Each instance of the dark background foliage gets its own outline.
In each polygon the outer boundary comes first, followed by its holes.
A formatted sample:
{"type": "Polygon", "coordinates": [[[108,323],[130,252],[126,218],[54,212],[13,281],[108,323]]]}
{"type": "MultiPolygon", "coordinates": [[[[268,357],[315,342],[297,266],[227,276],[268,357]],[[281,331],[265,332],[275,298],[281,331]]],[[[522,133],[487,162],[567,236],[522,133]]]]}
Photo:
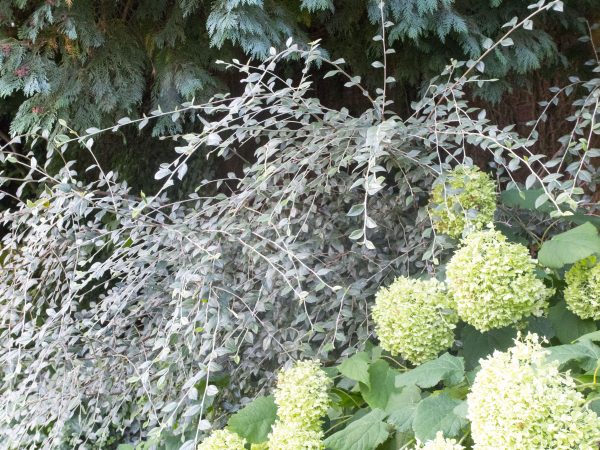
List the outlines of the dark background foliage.
{"type": "MultiPolygon", "coordinates": [[[[191,98],[202,100],[219,91],[235,91],[238,78],[219,69],[214,60],[264,58],[271,46],[281,46],[290,35],[299,43],[319,39],[333,58],[344,57],[353,75],[360,75],[367,86],[379,86],[381,74],[371,69],[370,62],[380,56],[382,46],[372,40],[382,19],[375,0],[119,0],[48,0],[42,1],[0,0],[0,139],[38,127],[53,131],[60,117],[76,130],[112,125],[120,116],[138,117],[159,107],[166,111],[191,98]]],[[[386,3],[385,15],[395,23],[389,33],[389,45],[396,51],[388,73],[398,80],[391,93],[398,113],[409,114],[411,102],[419,98],[419,87],[442,70],[451,58],[462,59],[476,58],[483,50],[482,44],[488,38],[495,40],[501,32],[500,27],[514,16],[525,17],[528,3],[517,0],[391,0],[386,3]]],[[[490,118],[500,125],[514,124],[522,128],[539,113],[535,100],[545,97],[550,86],[564,82],[567,75],[586,74],[585,61],[593,56],[593,46],[578,39],[590,35],[589,25],[599,17],[599,0],[569,1],[559,18],[545,14],[537,17],[534,31],[521,30],[513,35],[514,46],[499,49],[485,59],[485,75],[501,80],[470,93],[493,114],[490,118]]],[[[183,120],[173,122],[167,117],[145,133],[124,132],[103,138],[96,151],[101,164],[117,169],[136,189],[151,189],[149,176],[172,147],[150,136],[197,129],[196,124],[183,120]]],[[[355,114],[369,106],[358,90],[346,89],[334,79],[323,79],[314,86],[316,96],[326,105],[336,108],[343,106],[355,114]]],[[[549,125],[541,128],[540,152],[551,154],[564,131],[553,125],[559,120],[549,120],[549,125]]],[[[233,160],[212,169],[222,174],[240,170],[241,160],[233,160]]],[[[560,119],[569,114],[568,106],[553,110],[551,119],[560,119]]],[[[287,76],[295,72],[297,62],[292,61],[280,71],[287,76]]],[[[246,158],[255,150],[251,148],[240,151],[246,158]]]]}

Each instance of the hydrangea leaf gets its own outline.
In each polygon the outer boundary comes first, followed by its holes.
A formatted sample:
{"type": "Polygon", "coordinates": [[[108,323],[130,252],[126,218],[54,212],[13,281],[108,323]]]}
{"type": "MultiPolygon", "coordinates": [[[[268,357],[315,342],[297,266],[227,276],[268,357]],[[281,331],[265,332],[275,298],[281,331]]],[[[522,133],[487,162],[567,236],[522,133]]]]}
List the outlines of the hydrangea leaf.
{"type": "Polygon", "coordinates": [[[363,352],[360,352],[343,361],[339,366],[339,370],[341,374],[350,379],[364,383],[369,387],[370,386],[369,365],[369,357],[367,353],[363,352]]]}
{"type": "Polygon", "coordinates": [[[567,344],[571,343],[581,336],[598,330],[593,320],[585,320],[580,318],[571,312],[566,306],[565,301],[561,301],[549,309],[548,316],[549,319],[552,324],[558,338],[563,344],[567,344]]]}
{"type": "Polygon", "coordinates": [[[380,359],[371,364],[368,369],[369,377],[369,385],[361,383],[360,390],[363,398],[372,409],[376,408],[385,409],[389,401],[392,394],[396,389],[395,384],[395,378],[398,374],[398,372],[390,368],[389,364],[385,361],[380,359]]]}
{"type": "Polygon", "coordinates": [[[276,421],[277,411],[273,396],[260,397],[251,402],[238,412],[230,417],[228,424],[229,428],[244,438],[251,443],[259,443],[266,440],[274,422],[276,421]]]}
{"type": "Polygon", "coordinates": [[[526,190],[512,189],[506,190],[501,192],[500,197],[501,202],[507,206],[519,208],[532,211],[540,211],[549,212],[553,209],[549,203],[546,203],[537,208],[535,206],[535,202],[545,191],[541,188],[537,189],[530,189],[526,190]]]}
{"type": "Polygon", "coordinates": [[[455,413],[455,408],[461,406],[464,401],[454,399],[444,393],[439,395],[433,395],[420,402],[416,409],[413,424],[413,430],[417,439],[421,441],[431,440],[435,438],[437,431],[442,431],[445,436],[452,437],[457,436],[462,428],[466,426],[468,422],[465,418],[460,416],[455,413]]]}
{"type": "Polygon", "coordinates": [[[511,347],[516,336],[516,330],[511,327],[496,329],[483,333],[469,325],[465,325],[461,334],[461,340],[463,344],[462,353],[464,357],[466,368],[471,369],[477,367],[480,359],[490,355],[495,350],[503,351],[511,347]]]}
{"type": "Polygon", "coordinates": [[[586,341],[592,341],[596,342],[600,341],[600,331],[595,331],[581,336],[575,340],[579,342],[586,341]]]}
{"type": "Polygon", "coordinates": [[[563,233],[558,234],[548,241],[544,242],[539,252],[538,257],[539,263],[547,267],[558,269],[567,264],[571,264],[594,254],[600,254],[600,237],[595,226],[590,223],[586,223],[563,233]]]}
{"type": "Polygon", "coordinates": [[[394,426],[398,432],[404,432],[411,429],[414,416],[417,406],[421,400],[421,391],[416,385],[410,385],[404,387],[401,391],[397,391],[392,394],[388,403],[386,410],[389,413],[388,422],[394,425],[394,426]]]}
{"type": "Polygon", "coordinates": [[[389,435],[388,424],[384,421],[387,415],[382,409],[375,409],[358,420],[351,423],[343,429],[333,434],[324,441],[327,448],[331,450],[367,450],[374,449],[379,445],[386,441],[389,435]]]}
{"type": "Polygon", "coordinates": [[[416,385],[422,388],[430,388],[443,381],[449,386],[460,383],[464,378],[465,373],[464,360],[462,357],[457,357],[446,353],[436,359],[423,364],[411,370],[401,374],[396,377],[396,386],[416,385]]]}
{"type": "Polygon", "coordinates": [[[573,361],[578,361],[580,366],[585,370],[596,370],[598,360],[600,360],[600,347],[594,344],[590,341],[586,340],[576,344],[555,346],[548,348],[549,353],[547,359],[551,361],[557,361],[562,366],[573,361]]]}

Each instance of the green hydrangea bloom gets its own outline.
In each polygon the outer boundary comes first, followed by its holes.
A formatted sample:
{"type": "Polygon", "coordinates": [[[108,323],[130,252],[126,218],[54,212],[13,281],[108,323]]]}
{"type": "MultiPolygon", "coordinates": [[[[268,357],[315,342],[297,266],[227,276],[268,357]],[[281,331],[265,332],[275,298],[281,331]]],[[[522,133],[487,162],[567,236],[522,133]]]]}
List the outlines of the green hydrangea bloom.
{"type": "Polygon", "coordinates": [[[467,397],[468,417],[471,422],[471,435],[474,442],[473,450],[517,449],[522,450],[597,450],[600,439],[600,418],[585,406],[585,397],[575,389],[575,382],[570,376],[559,372],[557,363],[546,361],[547,352],[540,346],[537,335],[529,335],[524,341],[516,340],[514,347],[505,352],[497,352],[481,362],[481,369],[477,374],[470,392],[467,397]]]}
{"type": "Polygon", "coordinates": [[[197,450],[245,450],[246,440],[235,433],[225,429],[222,430],[216,430],[211,433],[211,435],[198,445],[197,450]]]}
{"type": "Polygon", "coordinates": [[[330,402],[328,392],[333,382],[320,367],[320,362],[307,360],[297,362],[292,368],[280,371],[278,377],[277,384],[274,394],[278,417],[280,421],[288,424],[292,423],[299,428],[308,429],[321,429],[321,419],[327,412],[330,402]]]}
{"type": "Polygon", "coordinates": [[[453,439],[445,439],[442,432],[438,431],[434,440],[427,442],[423,444],[418,443],[414,450],[464,450],[463,446],[457,443],[457,441],[453,439]]]}
{"type": "Polygon", "coordinates": [[[417,280],[399,276],[389,287],[380,289],[376,295],[375,304],[372,314],[381,347],[394,355],[400,354],[407,360],[415,364],[419,364],[435,358],[442,351],[451,347],[454,341],[454,329],[458,320],[457,316],[452,309],[453,303],[451,299],[444,289],[444,285],[436,280],[417,280]]]}
{"type": "Polygon", "coordinates": [[[438,233],[443,233],[456,238],[460,237],[465,229],[480,229],[492,222],[496,208],[496,184],[487,174],[474,167],[459,165],[441,177],[435,182],[432,190],[428,209],[435,229],[438,233]]]}
{"type": "Polygon", "coordinates": [[[446,273],[448,286],[453,295],[459,317],[481,331],[504,327],[513,324],[530,315],[541,315],[547,306],[546,299],[554,293],[552,289],[546,288],[542,281],[535,277],[535,262],[530,256],[526,247],[520,244],[507,242],[506,237],[496,230],[486,230],[473,233],[466,237],[461,248],[456,252],[448,263],[446,273]]]}
{"type": "Polygon", "coordinates": [[[268,445],[269,450],[321,450],[325,449],[323,442],[324,433],[320,430],[300,428],[296,423],[286,423],[279,421],[274,424],[269,440],[268,445]]]}
{"type": "Polygon", "coordinates": [[[565,300],[569,309],[581,318],[586,319],[600,320],[600,266],[595,255],[577,262],[566,274],[565,279],[567,284],[564,293],[565,300]]]}
{"type": "Polygon", "coordinates": [[[269,450],[318,450],[325,449],[322,441],[324,436],[321,425],[321,419],[327,412],[330,402],[328,392],[332,385],[332,381],[320,367],[320,363],[316,361],[299,361],[292,367],[279,373],[276,388],[274,394],[278,418],[269,436],[268,445],[269,450]]]}

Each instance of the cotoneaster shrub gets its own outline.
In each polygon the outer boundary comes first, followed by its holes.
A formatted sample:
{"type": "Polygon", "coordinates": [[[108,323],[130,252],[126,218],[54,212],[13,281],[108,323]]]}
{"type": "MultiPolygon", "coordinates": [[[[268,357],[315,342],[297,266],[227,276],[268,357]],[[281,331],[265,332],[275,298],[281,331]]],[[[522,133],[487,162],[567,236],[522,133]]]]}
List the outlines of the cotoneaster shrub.
{"type": "Polygon", "coordinates": [[[596,450],[600,442],[600,418],[586,406],[585,397],[575,389],[577,385],[571,376],[559,372],[558,363],[547,361],[548,352],[542,348],[536,335],[529,335],[523,341],[515,340],[515,346],[504,352],[497,352],[481,362],[481,369],[478,373],[467,397],[468,417],[471,422],[471,435],[474,442],[473,450],[521,449],[526,450],[552,450],[565,449],[596,450]]]}
{"type": "Polygon", "coordinates": [[[586,319],[600,320],[600,265],[596,257],[592,256],[574,264],[572,268],[568,270],[565,276],[566,287],[564,293],[565,300],[569,309],[580,317],[586,319]]]}
{"type": "Polygon", "coordinates": [[[493,229],[471,233],[463,241],[461,246],[448,262],[446,275],[449,289],[455,301],[458,314],[461,319],[481,331],[508,326],[532,315],[540,316],[547,307],[547,301],[553,290],[545,287],[544,283],[536,277],[535,270],[536,265],[525,246],[517,243],[510,243],[502,233],[493,229]]]}
{"type": "Polygon", "coordinates": [[[444,284],[434,279],[426,280],[420,280],[403,277],[398,277],[390,286],[380,288],[375,297],[375,304],[372,313],[376,331],[381,347],[394,355],[400,355],[407,360],[415,364],[419,364],[434,358],[441,352],[450,348],[454,341],[454,331],[458,317],[452,309],[453,302],[451,297],[446,290],[444,284]]]}
{"type": "Polygon", "coordinates": [[[459,165],[435,181],[429,201],[429,211],[434,228],[437,232],[447,234],[452,237],[457,238],[463,235],[463,232],[480,229],[493,222],[496,205],[496,183],[486,174],[474,166],[459,165]]]}

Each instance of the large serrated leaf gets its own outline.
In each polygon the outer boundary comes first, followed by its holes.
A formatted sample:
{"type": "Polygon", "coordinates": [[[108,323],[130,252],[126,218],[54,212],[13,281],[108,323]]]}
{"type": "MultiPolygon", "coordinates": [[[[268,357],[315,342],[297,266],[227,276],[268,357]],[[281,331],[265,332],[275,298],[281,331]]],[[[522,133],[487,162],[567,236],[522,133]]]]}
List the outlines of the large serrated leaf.
{"type": "Polygon", "coordinates": [[[329,450],[373,450],[379,445],[386,441],[389,435],[388,425],[384,421],[387,415],[382,409],[375,409],[361,418],[351,423],[343,429],[337,432],[326,439],[324,443],[329,450]]]}
{"type": "Polygon", "coordinates": [[[413,421],[413,429],[416,438],[422,441],[431,440],[435,438],[437,431],[442,431],[445,436],[452,437],[459,435],[462,428],[467,427],[468,421],[461,415],[456,414],[455,409],[460,410],[463,405],[464,401],[457,400],[450,397],[445,393],[440,395],[433,395],[420,402],[416,409],[413,421]]]}
{"type": "Polygon", "coordinates": [[[565,301],[561,301],[549,309],[548,314],[548,318],[552,324],[558,338],[563,344],[570,344],[582,336],[588,334],[597,330],[596,323],[592,320],[585,320],[580,318],[569,310],[568,310],[565,301]]]}
{"type": "Polygon", "coordinates": [[[230,417],[228,423],[228,427],[251,443],[260,443],[266,441],[269,433],[276,418],[277,409],[272,395],[267,397],[260,397],[251,402],[238,412],[230,417]]]}
{"type": "Polygon", "coordinates": [[[558,234],[548,241],[544,242],[539,252],[538,257],[540,264],[552,268],[560,268],[567,264],[571,264],[594,254],[600,254],[600,239],[597,228],[590,223],[586,223],[566,232],[558,234]]]}
{"type": "Polygon", "coordinates": [[[394,425],[394,426],[398,432],[404,432],[411,429],[416,408],[421,400],[421,390],[416,386],[413,385],[404,387],[401,391],[394,392],[390,397],[386,410],[389,413],[388,422],[394,425]]]}
{"type": "Polygon", "coordinates": [[[359,352],[341,363],[338,368],[340,373],[346,377],[352,380],[358,381],[370,386],[369,377],[369,357],[367,353],[363,352],[359,352]]]}
{"type": "Polygon", "coordinates": [[[583,341],[575,344],[554,346],[547,349],[549,352],[547,359],[552,361],[556,361],[562,366],[574,361],[577,361],[584,370],[595,370],[600,359],[600,347],[588,340],[583,341]]]}
{"type": "Polygon", "coordinates": [[[383,360],[377,360],[368,367],[369,379],[369,386],[361,382],[360,389],[363,398],[372,409],[378,408],[385,409],[390,399],[391,394],[396,390],[395,383],[395,378],[398,374],[398,372],[390,368],[389,364],[383,360]]]}
{"type": "Polygon", "coordinates": [[[503,351],[512,346],[514,340],[517,334],[516,329],[509,327],[495,329],[482,333],[470,325],[466,325],[463,329],[461,334],[461,338],[463,345],[462,353],[465,359],[465,363],[468,369],[473,369],[479,365],[479,360],[488,356],[495,350],[503,351]]]}
{"type": "Polygon", "coordinates": [[[460,383],[464,378],[465,369],[464,368],[464,358],[458,357],[445,353],[437,359],[427,362],[419,366],[396,377],[396,386],[416,385],[422,388],[430,388],[443,381],[449,386],[460,383]]]}

